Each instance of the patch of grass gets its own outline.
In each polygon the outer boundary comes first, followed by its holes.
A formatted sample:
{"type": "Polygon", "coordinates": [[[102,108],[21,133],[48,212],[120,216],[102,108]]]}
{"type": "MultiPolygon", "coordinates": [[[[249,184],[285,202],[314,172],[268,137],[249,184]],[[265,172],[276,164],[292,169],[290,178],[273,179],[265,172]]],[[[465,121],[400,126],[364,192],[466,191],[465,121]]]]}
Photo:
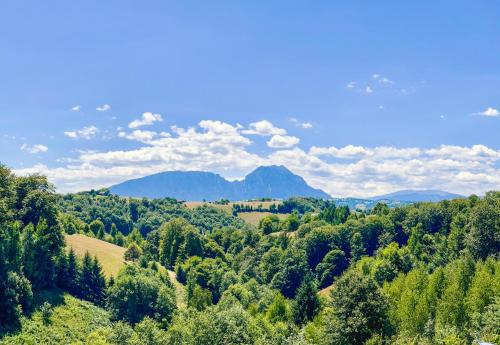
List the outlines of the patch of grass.
{"type": "Polygon", "coordinates": [[[21,317],[21,330],[15,333],[7,335],[0,339],[0,344],[27,344],[32,345],[45,344],[49,345],[56,344],[71,344],[81,341],[83,342],[91,332],[101,329],[110,328],[112,324],[110,320],[110,314],[106,311],[88,302],[82,301],[58,290],[52,290],[48,291],[43,291],[36,296],[36,306],[34,312],[28,317],[21,317]],[[50,303],[53,307],[52,312],[47,322],[44,322],[40,307],[45,302],[50,303]]]}
{"type": "Polygon", "coordinates": [[[271,205],[271,204],[275,204],[276,206],[281,205],[282,201],[277,200],[275,201],[241,201],[231,202],[226,205],[217,204],[209,202],[197,201],[190,201],[184,203],[188,209],[193,209],[205,205],[209,205],[222,210],[228,213],[228,214],[232,214],[232,205],[235,204],[247,206],[251,206],[257,208],[260,204],[264,209],[268,209],[271,205]]]}
{"type": "Polygon", "coordinates": [[[333,283],[332,285],[326,287],[322,289],[318,292],[318,294],[328,299],[330,298],[330,294],[334,287],[333,283]]]}
{"type": "MultiPolygon", "coordinates": [[[[273,214],[275,213],[265,212],[240,212],[239,214],[238,212],[238,217],[243,219],[246,222],[253,225],[257,226],[262,218],[273,214]]],[[[276,214],[280,219],[284,219],[289,216],[287,214],[276,214]]]]}
{"type": "Polygon", "coordinates": [[[72,235],[66,235],[67,248],[68,251],[71,246],[77,255],[83,256],[87,250],[92,256],[96,256],[101,264],[104,272],[106,276],[116,276],[120,269],[125,265],[124,254],[126,248],[121,247],[98,239],[79,234],[74,234],[72,235]]]}

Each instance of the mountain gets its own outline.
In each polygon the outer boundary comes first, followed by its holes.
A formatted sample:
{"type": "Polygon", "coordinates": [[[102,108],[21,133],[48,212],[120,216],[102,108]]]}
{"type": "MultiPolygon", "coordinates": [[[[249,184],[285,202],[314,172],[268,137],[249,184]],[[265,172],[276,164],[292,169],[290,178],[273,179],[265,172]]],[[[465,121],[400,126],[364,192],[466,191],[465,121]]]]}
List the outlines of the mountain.
{"type": "Polygon", "coordinates": [[[217,174],[197,171],[173,171],[160,173],[126,181],[109,188],[112,193],[124,196],[157,198],[172,197],[180,200],[193,201],[205,200],[210,201],[224,199],[233,200],[231,201],[264,198],[285,199],[294,196],[312,197],[329,199],[332,197],[321,190],[310,187],[302,177],[294,174],[284,166],[264,166],[256,169],[240,181],[229,181],[217,174]]]}
{"type": "Polygon", "coordinates": [[[464,196],[443,191],[437,190],[403,190],[383,195],[371,198],[371,199],[376,201],[381,200],[403,201],[412,202],[422,202],[426,201],[437,202],[443,200],[453,199],[458,198],[463,198],[464,196]]]}

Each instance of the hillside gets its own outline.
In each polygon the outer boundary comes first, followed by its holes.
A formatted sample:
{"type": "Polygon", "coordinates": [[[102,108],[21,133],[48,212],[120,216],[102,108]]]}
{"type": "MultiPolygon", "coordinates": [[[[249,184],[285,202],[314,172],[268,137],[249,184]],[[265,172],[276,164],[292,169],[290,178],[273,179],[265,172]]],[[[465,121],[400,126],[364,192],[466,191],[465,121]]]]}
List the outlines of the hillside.
{"type": "Polygon", "coordinates": [[[321,190],[310,187],[302,177],[294,174],[284,166],[268,166],[257,168],[240,181],[229,181],[214,173],[194,171],[175,171],[165,172],[123,182],[109,188],[112,193],[123,196],[138,197],[161,198],[169,197],[189,201],[195,201],[206,200],[211,201],[223,199],[233,200],[241,200],[265,198],[285,199],[294,196],[312,197],[330,199],[329,195],[321,190]]]}
{"type": "Polygon", "coordinates": [[[437,190],[402,190],[391,193],[371,198],[371,200],[377,201],[382,200],[387,200],[403,202],[438,202],[444,200],[450,200],[464,197],[461,195],[455,194],[443,191],[437,190]]]}
{"type": "MultiPolygon", "coordinates": [[[[116,277],[120,269],[124,267],[126,263],[124,259],[125,248],[94,238],[79,234],[75,234],[73,235],[66,235],[67,248],[72,247],[77,255],[82,256],[88,251],[91,256],[96,256],[101,264],[104,272],[107,277],[113,276],[116,277]]],[[[178,282],[175,272],[167,270],[170,279],[174,285],[176,293],[176,298],[178,307],[184,307],[185,305],[184,286],[178,282]]]]}
{"type": "Polygon", "coordinates": [[[4,345],[11,344],[76,344],[80,342],[95,343],[96,331],[109,330],[112,325],[109,312],[88,302],[76,298],[59,290],[53,290],[51,291],[44,291],[38,295],[34,312],[29,316],[21,318],[21,327],[22,331],[12,335],[8,335],[3,338],[0,337],[0,344],[4,345]],[[53,311],[48,321],[44,323],[40,306],[45,302],[50,303],[53,307],[53,311]]]}
{"type": "Polygon", "coordinates": [[[126,249],[122,247],[94,238],[79,234],[65,235],[68,251],[71,246],[77,255],[83,256],[87,250],[92,256],[97,256],[102,266],[104,273],[108,276],[116,276],[121,268],[125,265],[124,256],[126,249]]]}

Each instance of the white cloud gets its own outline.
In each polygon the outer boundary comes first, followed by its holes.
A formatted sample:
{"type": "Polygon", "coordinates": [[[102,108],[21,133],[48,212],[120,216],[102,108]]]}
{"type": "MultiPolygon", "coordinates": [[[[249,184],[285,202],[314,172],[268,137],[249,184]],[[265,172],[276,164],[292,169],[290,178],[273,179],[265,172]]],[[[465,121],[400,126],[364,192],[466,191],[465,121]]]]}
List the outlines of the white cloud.
{"type": "Polygon", "coordinates": [[[108,104],[104,104],[102,105],[97,107],[96,110],[102,112],[108,111],[112,107],[108,104]]]}
{"type": "Polygon", "coordinates": [[[356,87],[356,82],[354,81],[349,82],[347,85],[346,83],[346,88],[352,89],[356,87]]]}
{"type": "Polygon", "coordinates": [[[365,89],[365,91],[368,95],[369,94],[373,93],[373,89],[369,86],[368,85],[365,89]]]}
{"type": "Polygon", "coordinates": [[[40,153],[44,153],[48,151],[48,147],[44,145],[40,144],[36,144],[32,146],[29,145],[25,143],[26,144],[21,145],[20,149],[29,153],[34,154],[40,153]]]}
{"type": "Polygon", "coordinates": [[[500,111],[492,107],[488,107],[487,109],[481,112],[474,113],[473,115],[477,115],[484,116],[493,117],[500,116],[500,111]]]}
{"type": "Polygon", "coordinates": [[[267,140],[267,145],[272,148],[289,148],[294,146],[298,144],[300,140],[297,137],[291,136],[274,135],[268,142],[267,140]]]}
{"type": "Polygon", "coordinates": [[[78,139],[80,138],[88,140],[93,138],[99,131],[99,130],[96,126],[92,125],[91,126],[85,127],[81,129],[77,130],[69,131],[65,131],[64,134],[70,138],[74,139],[78,139]]]}
{"type": "Polygon", "coordinates": [[[152,125],[155,122],[160,122],[164,120],[160,114],[154,114],[151,112],[146,112],[142,114],[141,119],[138,119],[131,122],[128,126],[130,128],[135,129],[133,128],[138,128],[142,126],[152,125]]]}
{"type": "Polygon", "coordinates": [[[118,136],[126,139],[138,141],[146,143],[149,142],[154,139],[157,135],[157,133],[153,131],[139,130],[135,130],[131,133],[121,132],[119,132],[118,136]]]}
{"type": "Polygon", "coordinates": [[[393,81],[388,78],[376,73],[372,75],[372,78],[383,84],[393,84],[393,81]]]}
{"type": "Polygon", "coordinates": [[[258,135],[263,136],[280,135],[284,135],[286,134],[286,130],[276,127],[270,122],[266,120],[256,122],[252,123],[251,122],[248,129],[242,131],[243,134],[258,135]]]}
{"type": "Polygon", "coordinates": [[[72,107],[71,110],[77,112],[79,112],[81,109],[81,105],[76,105],[72,107]]]}
{"type": "Polygon", "coordinates": [[[291,122],[296,125],[295,126],[305,129],[309,129],[313,127],[313,125],[309,122],[302,122],[297,119],[292,117],[291,119],[290,117],[290,122],[291,122]]]}
{"type": "MultiPolygon", "coordinates": [[[[60,160],[61,167],[51,168],[41,164],[30,168],[17,170],[19,174],[38,172],[45,174],[63,192],[84,190],[109,186],[130,179],[168,170],[195,170],[212,171],[231,178],[241,178],[259,165],[283,164],[295,173],[304,177],[306,181],[314,187],[321,188],[335,196],[347,196],[366,197],[402,189],[440,189],[467,195],[472,193],[481,194],[488,190],[500,190],[500,150],[482,145],[465,146],[445,145],[427,148],[382,146],[373,147],[354,145],[322,147],[314,146],[307,151],[299,147],[299,138],[278,134],[273,135],[269,141],[271,147],[279,149],[267,154],[253,154],[251,139],[242,133],[241,126],[213,120],[203,120],[193,127],[184,128],[171,126],[169,133],[139,130],[128,132],[122,130],[117,136],[140,143],[139,148],[98,152],[92,151],[80,151],[72,160],[60,160]]],[[[74,136],[79,137],[77,130],[74,136]]]]}

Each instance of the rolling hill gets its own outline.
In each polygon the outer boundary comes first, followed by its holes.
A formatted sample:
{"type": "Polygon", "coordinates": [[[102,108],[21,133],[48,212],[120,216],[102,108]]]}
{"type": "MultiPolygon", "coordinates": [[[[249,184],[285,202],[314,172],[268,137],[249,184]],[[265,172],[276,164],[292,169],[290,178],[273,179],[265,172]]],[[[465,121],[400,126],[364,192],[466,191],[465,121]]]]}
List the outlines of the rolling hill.
{"type": "Polygon", "coordinates": [[[265,166],[256,169],[240,181],[229,181],[217,174],[197,171],[173,171],[160,173],[126,181],[109,188],[112,193],[123,196],[158,198],[170,197],[182,200],[191,201],[207,200],[211,201],[223,199],[234,200],[244,200],[262,198],[284,199],[295,196],[311,197],[329,199],[330,195],[321,190],[310,187],[302,177],[294,174],[284,166],[265,166]]]}
{"type": "Polygon", "coordinates": [[[413,202],[424,202],[428,201],[433,202],[437,202],[443,200],[453,199],[460,198],[464,197],[461,195],[455,194],[443,191],[437,190],[403,190],[383,195],[371,198],[371,200],[377,201],[382,200],[400,201],[413,202]]]}

